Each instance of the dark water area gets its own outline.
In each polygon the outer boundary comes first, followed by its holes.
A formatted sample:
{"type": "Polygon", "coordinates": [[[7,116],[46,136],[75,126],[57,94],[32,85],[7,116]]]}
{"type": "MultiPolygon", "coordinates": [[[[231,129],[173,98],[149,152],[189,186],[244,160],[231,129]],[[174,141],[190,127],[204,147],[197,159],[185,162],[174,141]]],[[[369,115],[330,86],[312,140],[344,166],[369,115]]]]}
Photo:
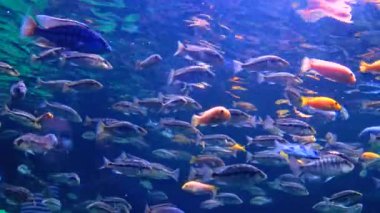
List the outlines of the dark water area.
{"type": "MultiPolygon", "coordinates": [[[[146,206],[162,203],[172,203],[185,212],[318,212],[312,206],[333,194],[345,190],[356,190],[364,195],[359,202],[364,206],[361,212],[375,213],[380,211],[380,189],[376,188],[373,178],[380,178],[380,167],[371,168],[366,176],[360,175],[367,160],[359,159],[363,152],[379,153],[379,148],[375,146],[379,141],[369,142],[369,136],[357,137],[365,127],[378,126],[379,107],[363,108],[363,104],[379,100],[376,91],[380,90],[377,76],[359,71],[360,60],[370,63],[380,60],[379,47],[380,41],[379,2],[361,0],[353,1],[335,0],[350,6],[353,23],[346,23],[328,16],[314,22],[308,22],[301,18],[298,11],[307,8],[311,1],[301,0],[207,0],[203,1],[185,0],[74,0],[70,1],[54,0],[0,0],[0,38],[2,46],[0,50],[0,61],[9,64],[19,71],[20,75],[16,77],[0,72],[0,105],[29,112],[37,117],[48,111],[41,106],[45,101],[62,103],[77,111],[81,118],[110,118],[135,124],[147,130],[147,134],[141,137],[147,146],[142,148],[131,142],[134,138],[122,135],[129,143],[124,144],[113,141],[99,141],[99,123],[88,127],[81,122],[74,122],[64,116],[54,115],[53,119],[42,119],[40,129],[30,128],[15,120],[3,110],[0,119],[1,124],[0,133],[0,208],[10,212],[22,212],[21,203],[11,203],[5,192],[5,184],[24,187],[32,193],[42,193],[48,185],[58,184],[49,176],[59,173],[76,173],[80,178],[80,184],[73,186],[59,182],[61,209],[54,212],[92,212],[85,206],[104,197],[118,197],[126,199],[132,206],[131,212],[143,212],[146,206]],[[281,167],[253,164],[267,175],[267,179],[255,185],[263,189],[272,202],[262,206],[250,204],[253,195],[241,188],[249,185],[244,177],[233,183],[221,184],[214,180],[198,180],[216,186],[219,192],[227,192],[237,194],[243,202],[237,205],[224,205],[211,209],[200,208],[202,201],[210,199],[210,195],[199,195],[180,188],[189,180],[190,160],[166,159],[155,156],[152,151],[158,149],[185,151],[192,156],[205,154],[201,146],[193,141],[190,145],[175,142],[176,137],[189,135],[156,128],[162,118],[171,118],[191,123],[192,117],[216,106],[223,106],[228,109],[235,108],[234,101],[252,103],[258,109],[247,113],[258,118],[257,127],[239,127],[226,121],[216,125],[208,124],[196,127],[203,135],[214,134],[226,134],[248,149],[251,154],[273,149],[247,146],[247,137],[271,134],[259,120],[269,116],[274,119],[278,118],[278,110],[288,110],[288,117],[304,121],[316,130],[315,139],[322,157],[326,154],[324,135],[329,132],[336,134],[339,142],[356,145],[361,150],[353,164],[355,168],[350,172],[336,176],[329,181],[306,181],[300,177],[309,194],[305,196],[298,196],[271,188],[269,182],[275,181],[278,176],[292,172],[287,165],[281,167]],[[60,54],[53,60],[32,61],[30,56],[48,49],[37,45],[37,36],[20,36],[20,28],[26,16],[35,17],[40,14],[77,21],[85,24],[104,38],[112,48],[111,52],[100,55],[112,65],[112,71],[75,64],[67,60],[64,65],[60,54]],[[344,119],[336,109],[334,119],[308,112],[303,107],[293,104],[275,104],[277,100],[286,98],[284,89],[295,85],[269,81],[267,75],[263,83],[258,83],[259,75],[278,74],[278,70],[265,69],[251,72],[245,70],[239,73],[234,72],[234,60],[243,61],[264,55],[276,55],[286,60],[290,64],[280,71],[302,78],[302,83],[294,87],[304,96],[323,96],[332,98],[347,110],[349,117],[344,119]],[[166,180],[129,174],[116,174],[110,168],[100,169],[104,157],[113,161],[123,152],[180,171],[178,182],[170,178],[166,180]],[[168,104],[173,98],[169,94],[190,97],[201,105],[202,109],[176,107],[167,113],[160,111],[126,115],[113,109],[112,105],[119,101],[129,101],[140,109],[147,110],[135,101],[164,96],[163,105],[168,104]],[[355,84],[336,82],[320,74],[317,79],[300,73],[304,57],[334,62],[345,66],[356,76],[355,84]],[[206,82],[209,87],[203,87],[198,84],[187,92],[179,85],[168,85],[168,77],[171,71],[188,66],[209,64],[215,76],[211,78],[189,76],[193,83],[206,82]],[[94,79],[104,85],[100,90],[83,92],[69,92],[51,90],[38,84],[39,80],[67,80],[94,79]],[[39,135],[55,134],[59,144],[45,153],[30,154],[31,146],[24,149],[15,146],[15,139],[28,133],[39,135]],[[187,47],[192,44],[211,49],[223,55],[223,62],[216,63],[174,56],[179,40],[187,47]],[[10,86],[23,79],[28,89],[25,99],[11,102],[10,86]],[[136,62],[153,54],[159,54],[163,60],[152,66],[140,70],[136,69],[136,62]],[[149,191],[163,191],[169,199],[153,202],[149,197],[149,191]],[[22,163],[32,171],[30,175],[21,174],[17,169],[22,163]],[[295,114],[293,106],[305,114],[311,114],[311,119],[295,114]],[[92,138],[83,138],[85,132],[91,132],[92,138]],[[306,89],[316,93],[307,93],[306,89]]],[[[236,151],[236,157],[221,157],[226,165],[246,164],[247,151],[236,151]]],[[[284,138],[295,144],[290,133],[285,131],[284,138]]],[[[219,147],[228,151],[232,147],[219,147]]],[[[301,159],[303,163],[312,161],[307,159],[301,159]]],[[[113,212],[129,212],[118,209],[113,212]]],[[[328,0],[317,0],[328,4],[328,0]]],[[[377,140],[379,132],[373,134],[377,140]]],[[[201,60],[209,56],[201,55],[201,60]]]]}

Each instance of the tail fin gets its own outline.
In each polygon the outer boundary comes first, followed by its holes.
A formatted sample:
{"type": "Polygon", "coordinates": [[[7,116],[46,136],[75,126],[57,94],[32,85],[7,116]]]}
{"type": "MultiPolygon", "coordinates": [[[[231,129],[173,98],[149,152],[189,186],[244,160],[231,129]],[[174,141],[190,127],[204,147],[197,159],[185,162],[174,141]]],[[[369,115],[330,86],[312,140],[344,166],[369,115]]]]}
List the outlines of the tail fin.
{"type": "Polygon", "coordinates": [[[193,115],[191,121],[192,126],[196,127],[200,125],[199,118],[201,117],[197,115],[193,115]]]}
{"type": "Polygon", "coordinates": [[[172,173],[171,177],[177,182],[178,182],[180,173],[180,171],[177,167],[177,169],[175,169],[172,173]]]}
{"type": "Polygon", "coordinates": [[[372,178],[374,182],[375,186],[377,189],[380,188],[380,179],[378,178],[372,177],[372,178]]]}
{"type": "Polygon", "coordinates": [[[92,119],[88,116],[86,116],[83,123],[84,126],[90,126],[92,121],[92,119]]]}
{"type": "Polygon", "coordinates": [[[178,41],[178,45],[177,50],[174,54],[174,56],[180,55],[181,54],[185,51],[186,47],[185,46],[182,42],[178,41]]]}
{"type": "Polygon", "coordinates": [[[300,72],[303,73],[304,73],[310,70],[311,69],[310,60],[308,57],[304,57],[302,61],[301,69],[300,72]]]}
{"type": "Polygon", "coordinates": [[[260,84],[264,82],[265,81],[265,77],[264,74],[260,73],[257,73],[257,83],[260,84]]]}
{"type": "Polygon", "coordinates": [[[38,88],[42,85],[43,81],[39,76],[36,81],[36,88],[38,88]]]}
{"type": "Polygon", "coordinates": [[[36,54],[32,54],[31,57],[31,61],[34,62],[38,60],[38,56],[36,54]]]}
{"type": "Polygon", "coordinates": [[[236,74],[242,71],[243,69],[242,67],[243,63],[239,61],[235,60],[233,60],[233,66],[234,74],[236,74]]]}
{"type": "Polygon", "coordinates": [[[307,103],[307,98],[303,96],[302,95],[299,99],[299,101],[300,105],[299,103],[300,107],[301,107],[305,106],[307,103]]]}
{"type": "Polygon", "coordinates": [[[172,69],[169,74],[167,82],[167,85],[171,85],[173,83],[175,71],[176,70],[172,69]]]}
{"type": "Polygon", "coordinates": [[[367,71],[368,63],[367,63],[364,61],[360,61],[360,63],[359,68],[361,73],[365,73],[367,71]]]}
{"type": "Polygon", "coordinates": [[[263,128],[266,129],[272,129],[274,128],[273,124],[274,126],[274,120],[269,116],[267,116],[263,123],[263,128]]]}
{"type": "Polygon", "coordinates": [[[99,166],[99,169],[103,169],[108,168],[108,167],[110,164],[112,162],[105,157],[103,157],[103,164],[100,168],[99,166]]]}
{"type": "Polygon", "coordinates": [[[28,16],[26,16],[23,21],[20,31],[20,34],[23,36],[29,37],[34,35],[37,28],[37,24],[33,19],[32,17],[28,16]]]}
{"type": "Polygon", "coordinates": [[[141,61],[140,62],[139,60],[135,62],[135,69],[138,70],[142,70],[143,69],[141,61]]]}
{"type": "Polygon", "coordinates": [[[103,141],[106,137],[105,128],[105,124],[101,121],[100,120],[97,126],[96,133],[96,140],[99,141],[103,141]]]}

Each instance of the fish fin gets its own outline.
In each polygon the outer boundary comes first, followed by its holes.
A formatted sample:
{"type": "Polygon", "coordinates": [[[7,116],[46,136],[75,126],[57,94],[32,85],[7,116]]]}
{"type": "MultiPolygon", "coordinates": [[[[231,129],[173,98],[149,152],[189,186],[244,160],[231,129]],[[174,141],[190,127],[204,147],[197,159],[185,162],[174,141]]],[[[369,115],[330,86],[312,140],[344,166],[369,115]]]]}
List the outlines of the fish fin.
{"type": "Polygon", "coordinates": [[[243,69],[242,67],[243,63],[237,60],[233,60],[233,66],[234,74],[236,74],[242,71],[243,69]]]}
{"type": "Polygon", "coordinates": [[[363,178],[367,176],[367,172],[368,173],[366,168],[364,168],[360,171],[359,176],[363,178]]]}
{"type": "Polygon", "coordinates": [[[33,18],[29,16],[25,16],[20,31],[21,36],[28,37],[32,36],[34,35],[37,28],[38,28],[37,24],[33,19],[33,18]]]}
{"type": "Polygon", "coordinates": [[[178,168],[174,170],[172,174],[172,178],[177,182],[178,182],[180,174],[180,168],[179,170],[178,168]]]}
{"type": "Polygon", "coordinates": [[[178,41],[177,43],[178,45],[177,50],[174,54],[174,56],[180,55],[181,54],[185,51],[186,47],[185,46],[182,42],[178,41]]]}
{"type": "Polygon", "coordinates": [[[246,162],[251,162],[253,157],[253,154],[251,152],[247,152],[246,157],[246,162]]]}
{"type": "Polygon", "coordinates": [[[330,181],[336,176],[334,176],[326,178],[325,183],[330,181]]]}
{"type": "Polygon", "coordinates": [[[258,84],[262,84],[265,80],[265,75],[261,73],[257,73],[257,79],[256,79],[258,84]]]}
{"type": "Polygon", "coordinates": [[[83,124],[85,126],[90,126],[92,121],[92,119],[88,116],[86,114],[83,124]]]}
{"type": "Polygon", "coordinates": [[[71,91],[70,87],[66,84],[64,84],[62,90],[63,93],[66,93],[71,91]]]}
{"type": "Polygon", "coordinates": [[[368,63],[367,63],[364,61],[360,61],[359,69],[361,73],[365,73],[367,71],[368,63]]]}
{"type": "Polygon", "coordinates": [[[380,188],[380,179],[378,178],[372,177],[372,178],[374,182],[375,186],[377,189],[380,188]]]}
{"type": "Polygon", "coordinates": [[[142,70],[143,69],[142,64],[143,63],[139,60],[138,59],[135,63],[135,69],[138,70],[142,70]]]}
{"type": "Polygon", "coordinates": [[[258,123],[257,117],[255,116],[251,116],[248,121],[249,127],[251,127],[256,128],[258,123]]]}
{"type": "Polygon", "coordinates": [[[214,199],[216,196],[218,191],[218,187],[214,186],[213,185],[212,191],[212,195],[211,199],[214,199]]]}
{"type": "Polygon", "coordinates": [[[308,101],[308,98],[303,96],[302,95],[299,99],[300,105],[300,107],[302,107],[306,105],[308,101]]]}
{"type": "Polygon", "coordinates": [[[105,131],[105,124],[101,121],[99,121],[97,125],[96,134],[96,140],[98,141],[102,141],[107,137],[105,131]]]}
{"type": "Polygon", "coordinates": [[[111,161],[105,157],[103,157],[103,164],[100,168],[99,166],[99,170],[102,169],[108,168],[109,164],[110,166],[111,161]]]}
{"type": "Polygon", "coordinates": [[[173,83],[175,71],[176,70],[172,69],[169,74],[167,82],[167,85],[171,85],[173,83]]]}
{"type": "Polygon", "coordinates": [[[269,116],[267,116],[263,123],[263,128],[266,129],[273,129],[274,127],[274,120],[269,116]]]}
{"type": "Polygon", "coordinates": [[[324,196],[323,199],[323,201],[329,202],[331,200],[329,198],[324,196]]]}
{"type": "Polygon", "coordinates": [[[196,115],[193,115],[191,121],[191,125],[195,127],[199,126],[200,125],[199,118],[200,120],[200,116],[196,115]]]}
{"type": "Polygon", "coordinates": [[[40,25],[42,27],[45,29],[53,28],[54,27],[71,25],[72,26],[79,26],[87,28],[89,27],[86,24],[76,21],[68,19],[63,19],[45,15],[37,15],[36,18],[37,21],[40,25]]]}
{"type": "Polygon", "coordinates": [[[197,159],[196,156],[191,156],[191,158],[189,162],[190,164],[194,164],[195,163],[197,159]]]}
{"type": "MultiPolygon", "coordinates": [[[[66,57],[64,56],[60,56],[59,59],[59,66],[61,67],[65,66],[66,62],[66,57]]],[[[73,64],[71,65],[76,66],[77,66],[79,65],[73,64]]]]}
{"type": "Polygon", "coordinates": [[[39,106],[39,108],[46,108],[48,105],[47,99],[46,101],[45,98],[39,106]]]}
{"type": "Polygon", "coordinates": [[[38,56],[36,54],[32,54],[30,58],[31,62],[34,62],[38,60],[38,56]]]}
{"type": "Polygon", "coordinates": [[[39,88],[42,84],[43,82],[41,78],[39,77],[37,77],[36,84],[35,88],[39,88]]]}
{"type": "Polygon", "coordinates": [[[293,174],[299,177],[302,173],[301,166],[297,160],[296,158],[292,157],[290,157],[289,160],[289,164],[291,171],[292,169],[293,174]]]}
{"type": "Polygon", "coordinates": [[[369,135],[369,142],[376,142],[379,140],[377,138],[379,137],[375,134],[371,133],[369,135]]]}
{"type": "Polygon", "coordinates": [[[311,68],[311,63],[309,58],[308,57],[304,57],[302,61],[301,69],[300,72],[303,73],[304,73],[310,70],[311,68]]]}
{"type": "Polygon", "coordinates": [[[289,160],[289,155],[283,151],[281,150],[279,154],[280,154],[280,156],[284,158],[287,162],[287,163],[291,162],[289,160]]]}

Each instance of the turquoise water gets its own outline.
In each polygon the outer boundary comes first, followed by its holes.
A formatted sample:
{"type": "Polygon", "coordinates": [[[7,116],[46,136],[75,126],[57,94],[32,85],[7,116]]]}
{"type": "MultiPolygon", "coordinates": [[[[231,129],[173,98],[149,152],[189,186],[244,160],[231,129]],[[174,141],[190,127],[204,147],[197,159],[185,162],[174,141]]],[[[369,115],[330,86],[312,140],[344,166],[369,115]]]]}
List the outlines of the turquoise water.
{"type": "MultiPolygon", "coordinates": [[[[118,197],[126,199],[132,207],[131,212],[143,212],[146,205],[172,203],[185,212],[279,212],[313,212],[313,205],[342,190],[355,190],[363,194],[359,202],[364,206],[362,212],[377,212],[379,191],[375,186],[373,178],[380,177],[377,166],[363,175],[363,165],[372,161],[359,159],[363,152],[379,153],[377,142],[369,142],[368,135],[359,138],[359,133],[366,127],[377,126],[378,107],[368,105],[377,100],[378,83],[375,74],[359,72],[359,63],[363,60],[369,63],[379,60],[378,20],[380,16],[376,3],[363,1],[347,3],[352,9],[352,23],[345,23],[331,17],[325,17],[315,22],[308,22],[301,18],[298,11],[308,7],[307,1],[276,0],[272,1],[258,0],[195,1],[149,0],[140,1],[118,0],[33,1],[19,0],[0,0],[0,20],[1,34],[0,61],[7,63],[19,71],[20,75],[16,77],[0,72],[0,85],[3,91],[0,96],[1,106],[22,110],[38,116],[50,110],[55,118],[42,120],[40,129],[30,128],[11,119],[9,114],[3,113],[0,131],[0,170],[2,189],[0,208],[12,212],[20,212],[27,199],[12,203],[5,191],[5,184],[24,187],[34,194],[30,199],[42,192],[42,200],[54,197],[62,203],[60,212],[87,212],[90,204],[105,197],[118,197]],[[236,151],[236,157],[221,157],[227,166],[246,162],[247,153],[255,154],[266,150],[281,158],[280,153],[273,151],[273,147],[262,147],[247,145],[247,137],[272,134],[261,121],[267,117],[278,118],[278,110],[287,110],[287,117],[304,121],[316,130],[316,143],[322,147],[310,149],[319,151],[321,157],[328,155],[325,139],[327,131],[336,134],[339,142],[355,146],[355,154],[351,160],[355,168],[326,182],[324,177],[316,175],[319,180],[311,180],[302,176],[298,178],[308,191],[308,196],[299,196],[274,189],[269,185],[281,174],[292,173],[287,162],[279,167],[262,163],[251,164],[266,173],[267,179],[255,185],[263,190],[270,203],[261,206],[249,204],[254,196],[243,187],[253,186],[246,183],[247,177],[222,184],[214,179],[201,178],[197,180],[217,187],[219,193],[227,192],[237,194],[243,202],[236,205],[224,205],[211,209],[201,208],[201,203],[211,198],[209,194],[199,195],[180,189],[187,180],[192,166],[189,158],[206,153],[208,145],[204,148],[196,138],[201,134],[227,134],[248,151],[236,151]],[[48,49],[37,42],[38,36],[25,37],[20,35],[20,28],[26,15],[34,18],[39,14],[74,20],[86,24],[91,29],[99,33],[112,46],[112,52],[100,55],[112,65],[113,70],[104,70],[73,62],[58,55],[48,60],[32,61],[31,56],[48,49]],[[229,109],[238,107],[233,103],[241,101],[252,103],[257,109],[245,112],[257,119],[254,126],[240,125],[223,122],[196,127],[201,133],[194,139],[188,133],[160,128],[160,119],[172,118],[190,123],[193,116],[216,106],[223,106],[229,109]],[[122,142],[115,140],[100,140],[99,124],[87,126],[42,106],[45,100],[64,104],[77,111],[82,120],[87,116],[91,118],[109,118],[130,122],[145,129],[147,133],[140,137],[121,134],[122,142]],[[178,179],[159,180],[155,177],[116,174],[109,169],[99,169],[103,164],[103,156],[113,161],[123,152],[181,171],[178,179]],[[336,118],[332,119],[311,112],[293,102],[282,104],[274,103],[279,99],[285,99],[286,87],[293,87],[304,96],[324,96],[332,98],[345,108],[350,117],[343,116],[341,110],[332,110],[336,118]],[[339,63],[350,69],[357,79],[354,84],[335,82],[325,76],[311,77],[300,73],[303,57],[314,58],[339,63]],[[27,154],[13,143],[17,138],[28,133],[39,135],[55,134],[58,143],[46,152],[27,154]],[[104,85],[100,90],[85,92],[67,91],[63,89],[52,90],[38,84],[38,80],[68,80],[93,79],[104,85]],[[280,69],[263,68],[253,71],[246,70],[234,74],[234,60],[244,61],[264,55],[276,55],[286,60],[290,64],[280,69]],[[216,63],[203,53],[190,59],[180,55],[174,56],[178,40],[186,45],[193,44],[217,52],[224,58],[216,63]],[[176,79],[184,82],[168,85],[168,79],[172,70],[193,65],[205,66],[205,62],[216,76],[192,75],[176,79]],[[267,75],[284,71],[302,79],[302,83],[296,86],[280,81],[272,82],[267,75]],[[12,100],[9,92],[11,85],[23,79],[28,89],[25,99],[12,100]],[[74,172],[80,177],[80,184],[74,186],[51,179],[51,174],[74,172]],[[154,154],[157,149],[176,150],[186,152],[182,159],[165,159],[154,154]],[[117,101],[128,101],[139,110],[135,113],[125,114],[112,108],[117,101]],[[153,54],[159,54],[163,60],[142,69],[136,69],[136,62],[144,59],[153,54]],[[165,96],[161,101],[164,107],[147,107],[135,100],[165,96]],[[175,101],[184,101],[184,97],[174,97],[169,94],[189,96],[203,108],[175,105],[175,101]],[[55,185],[59,192],[55,197],[45,191],[48,187],[55,185]],[[17,169],[22,163],[31,170],[31,174],[23,174],[17,169]],[[164,192],[168,198],[152,199],[152,192],[164,192]],[[304,116],[294,113],[294,108],[312,117],[304,116]],[[265,74],[264,82],[259,84],[257,78],[265,74]],[[305,89],[315,91],[313,95],[305,89]],[[193,139],[190,143],[184,142],[193,139]]],[[[284,131],[284,138],[292,144],[294,134],[284,131]]],[[[306,163],[314,160],[296,157],[306,163]]],[[[219,146],[226,151],[230,151],[230,146],[219,146]]],[[[333,151],[344,152],[334,147],[333,151]]],[[[218,155],[212,151],[211,156],[218,155]]]]}

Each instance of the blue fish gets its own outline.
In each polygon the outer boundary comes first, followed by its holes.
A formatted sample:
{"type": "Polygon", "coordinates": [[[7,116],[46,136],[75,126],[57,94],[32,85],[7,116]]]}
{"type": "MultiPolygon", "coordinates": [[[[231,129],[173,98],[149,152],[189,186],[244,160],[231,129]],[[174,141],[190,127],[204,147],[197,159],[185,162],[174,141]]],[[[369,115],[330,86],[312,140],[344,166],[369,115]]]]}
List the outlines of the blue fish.
{"type": "Polygon", "coordinates": [[[74,51],[99,54],[110,52],[111,48],[107,41],[98,33],[88,27],[86,24],[72,20],[68,19],[62,19],[44,15],[36,15],[36,21],[31,17],[25,17],[24,21],[21,28],[21,35],[26,36],[40,36],[46,39],[51,42],[55,45],[59,47],[64,47],[74,51]]]}
{"type": "Polygon", "coordinates": [[[282,144],[276,141],[275,140],[276,149],[275,147],[275,152],[278,153],[283,152],[290,156],[302,158],[315,159],[319,159],[320,157],[320,155],[318,151],[313,149],[312,147],[298,144],[282,144]]]}

